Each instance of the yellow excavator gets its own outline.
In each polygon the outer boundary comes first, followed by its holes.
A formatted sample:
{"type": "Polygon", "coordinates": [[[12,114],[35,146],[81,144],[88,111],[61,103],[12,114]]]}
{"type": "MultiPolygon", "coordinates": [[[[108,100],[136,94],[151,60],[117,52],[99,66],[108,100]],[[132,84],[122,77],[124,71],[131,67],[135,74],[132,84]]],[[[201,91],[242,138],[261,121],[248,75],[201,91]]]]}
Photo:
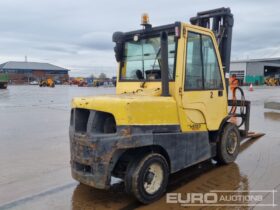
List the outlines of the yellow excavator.
{"type": "Polygon", "coordinates": [[[69,133],[70,139],[72,177],[82,183],[100,189],[110,189],[111,178],[116,177],[123,180],[127,192],[133,194],[141,203],[150,203],[160,198],[166,190],[169,175],[190,166],[212,158],[222,164],[229,164],[236,160],[239,150],[241,141],[251,136],[249,132],[250,101],[246,101],[241,87],[234,90],[242,92],[242,99],[229,100],[227,91],[230,60],[233,20],[233,16],[229,8],[221,8],[199,13],[190,20],[191,24],[180,22],[154,27],[150,24],[148,15],[142,15],[142,29],[128,32],[114,32],[113,37],[115,56],[119,65],[116,89],[116,95],[111,95],[87,97],[77,97],[72,100],[72,104],[69,133]],[[238,125],[230,121],[232,117],[240,118],[238,125]],[[228,107],[234,107],[229,112],[228,107]]]}
{"type": "Polygon", "coordinates": [[[53,79],[49,78],[47,79],[42,79],[39,84],[40,87],[53,87],[51,88],[55,87],[55,83],[53,79]]]}

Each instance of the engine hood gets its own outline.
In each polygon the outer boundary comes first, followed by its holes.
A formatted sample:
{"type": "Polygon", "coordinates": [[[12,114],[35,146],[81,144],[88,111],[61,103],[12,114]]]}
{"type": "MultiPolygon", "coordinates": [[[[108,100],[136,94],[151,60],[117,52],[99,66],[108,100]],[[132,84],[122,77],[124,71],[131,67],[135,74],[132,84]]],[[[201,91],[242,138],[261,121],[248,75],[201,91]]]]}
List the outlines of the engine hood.
{"type": "Polygon", "coordinates": [[[80,108],[93,110],[111,113],[115,118],[117,125],[179,125],[178,113],[177,110],[176,101],[171,97],[150,96],[136,95],[127,95],[123,94],[121,95],[108,95],[104,96],[84,97],[79,97],[73,98],[72,103],[72,108],[80,108]]]}

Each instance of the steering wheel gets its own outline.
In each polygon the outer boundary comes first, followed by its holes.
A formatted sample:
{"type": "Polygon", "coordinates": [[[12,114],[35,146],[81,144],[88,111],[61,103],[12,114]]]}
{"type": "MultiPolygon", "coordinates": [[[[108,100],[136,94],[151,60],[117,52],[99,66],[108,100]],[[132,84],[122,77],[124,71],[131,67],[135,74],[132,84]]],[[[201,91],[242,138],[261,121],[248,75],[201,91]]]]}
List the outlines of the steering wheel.
{"type": "Polygon", "coordinates": [[[154,79],[160,79],[161,77],[161,70],[157,69],[153,69],[151,70],[147,70],[145,71],[147,78],[152,77],[154,77],[154,79]]]}

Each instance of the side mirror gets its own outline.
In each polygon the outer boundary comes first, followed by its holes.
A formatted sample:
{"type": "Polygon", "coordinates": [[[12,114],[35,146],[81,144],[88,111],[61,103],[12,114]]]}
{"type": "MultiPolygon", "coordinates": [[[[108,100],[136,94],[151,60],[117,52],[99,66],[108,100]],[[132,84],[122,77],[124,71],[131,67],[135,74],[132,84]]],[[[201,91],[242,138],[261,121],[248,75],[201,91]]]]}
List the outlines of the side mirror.
{"type": "Polygon", "coordinates": [[[116,43],[116,46],[114,48],[115,53],[115,57],[118,63],[119,62],[122,60],[123,54],[123,45],[124,39],[123,41],[124,36],[123,32],[115,32],[112,37],[112,41],[116,43]]]}

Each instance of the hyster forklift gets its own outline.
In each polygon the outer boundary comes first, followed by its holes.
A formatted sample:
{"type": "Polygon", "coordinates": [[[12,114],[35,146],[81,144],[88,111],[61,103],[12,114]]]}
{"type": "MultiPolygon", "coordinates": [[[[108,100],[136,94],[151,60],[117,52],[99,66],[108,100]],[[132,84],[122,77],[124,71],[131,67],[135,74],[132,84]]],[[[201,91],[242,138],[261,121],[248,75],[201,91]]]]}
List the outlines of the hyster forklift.
{"type": "Polygon", "coordinates": [[[172,24],[154,27],[149,22],[149,18],[146,14],[142,16],[142,23],[143,29],[129,32],[114,32],[113,37],[115,56],[119,65],[116,89],[116,95],[85,97],[77,97],[72,100],[70,127],[71,163],[72,175],[78,182],[100,189],[107,189],[111,187],[112,177],[116,177],[123,180],[127,192],[133,194],[141,203],[150,203],[161,197],[165,192],[168,182],[169,175],[190,166],[214,158],[219,164],[228,164],[234,162],[239,152],[240,141],[248,137],[249,124],[250,102],[245,100],[242,89],[235,88],[242,92],[240,99],[228,100],[228,83],[233,23],[233,15],[228,7],[198,13],[196,17],[190,19],[191,24],[179,22],[172,24]],[[238,124],[230,122],[233,117],[239,118],[238,124]]]}

